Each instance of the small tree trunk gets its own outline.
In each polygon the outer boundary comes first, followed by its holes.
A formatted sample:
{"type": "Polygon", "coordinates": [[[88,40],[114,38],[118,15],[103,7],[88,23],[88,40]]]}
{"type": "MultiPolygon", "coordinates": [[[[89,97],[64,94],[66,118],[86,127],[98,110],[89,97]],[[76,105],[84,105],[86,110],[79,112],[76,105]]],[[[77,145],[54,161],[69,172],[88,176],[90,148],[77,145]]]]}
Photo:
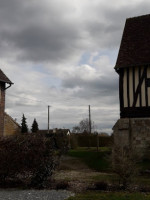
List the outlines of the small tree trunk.
{"type": "Polygon", "coordinates": [[[97,153],[99,150],[99,141],[98,132],[97,134],[97,138],[96,136],[97,142],[97,153]]]}

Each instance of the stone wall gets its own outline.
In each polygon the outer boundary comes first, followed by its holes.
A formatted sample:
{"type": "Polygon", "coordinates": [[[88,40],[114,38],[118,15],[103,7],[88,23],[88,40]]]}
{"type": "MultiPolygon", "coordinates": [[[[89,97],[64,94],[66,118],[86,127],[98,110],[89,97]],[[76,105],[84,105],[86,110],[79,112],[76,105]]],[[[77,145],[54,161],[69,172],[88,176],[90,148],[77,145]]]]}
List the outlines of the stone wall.
{"type": "Polygon", "coordinates": [[[123,147],[124,146],[130,146],[133,148],[140,148],[144,149],[149,143],[150,145],[150,118],[120,118],[116,123],[113,128],[114,139],[114,143],[123,147]]]}
{"type": "Polygon", "coordinates": [[[13,135],[21,133],[21,128],[17,122],[11,117],[7,114],[5,112],[4,119],[4,136],[6,136],[13,135]]]}

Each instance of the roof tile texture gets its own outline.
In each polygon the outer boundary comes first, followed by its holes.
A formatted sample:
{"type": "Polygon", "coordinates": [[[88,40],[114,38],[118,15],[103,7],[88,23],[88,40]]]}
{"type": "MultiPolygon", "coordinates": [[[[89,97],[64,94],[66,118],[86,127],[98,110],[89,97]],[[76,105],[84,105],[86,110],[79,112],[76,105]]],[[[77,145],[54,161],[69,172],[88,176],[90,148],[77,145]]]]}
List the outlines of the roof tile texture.
{"type": "Polygon", "coordinates": [[[141,16],[127,19],[125,25],[119,52],[115,68],[129,67],[143,65],[150,64],[150,15],[143,15],[145,16],[141,16]]]}
{"type": "Polygon", "coordinates": [[[8,78],[3,72],[0,68],[0,82],[4,82],[7,83],[12,84],[12,83],[8,78]]]}

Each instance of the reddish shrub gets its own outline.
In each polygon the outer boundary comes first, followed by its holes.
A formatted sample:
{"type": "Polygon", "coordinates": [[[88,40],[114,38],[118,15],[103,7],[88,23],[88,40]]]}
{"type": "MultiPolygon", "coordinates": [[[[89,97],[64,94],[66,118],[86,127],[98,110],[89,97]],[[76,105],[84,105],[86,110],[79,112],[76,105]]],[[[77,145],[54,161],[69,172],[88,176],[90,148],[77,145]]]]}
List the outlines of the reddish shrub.
{"type": "Polygon", "coordinates": [[[56,188],[57,190],[61,189],[65,189],[69,188],[69,184],[68,181],[62,181],[58,183],[57,182],[56,188]]]}
{"type": "Polygon", "coordinates": [[[0,175],[1,181],[5,181],[6,178],[12,178],[20,176],[21,177],[30,177],[30,184],[33,186],[37,186],[42,187],[43,183],[47,178],[49,176],[50,176],[55,168],[56,160],[51,140],[45,137],[38,134],[33,134],[31,135],[27,134],[25,135],[8,137],[4,137],[0,138],[0,175]]]}

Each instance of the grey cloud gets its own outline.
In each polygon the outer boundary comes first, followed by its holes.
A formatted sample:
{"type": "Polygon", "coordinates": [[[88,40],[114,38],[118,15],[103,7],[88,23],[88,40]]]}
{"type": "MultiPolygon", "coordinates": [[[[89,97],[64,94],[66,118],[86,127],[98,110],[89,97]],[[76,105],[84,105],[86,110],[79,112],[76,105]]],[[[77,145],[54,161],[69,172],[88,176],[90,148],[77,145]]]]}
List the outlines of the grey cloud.
{"type": "Polygon", "coordinates": [[[107,91],[107,89],[116,90],[117,88],[118,83],[118,79],[114,79],[114,77],[112,77],[112,79],[106,76],[101,76],[100,79],[88,80],[84,80],[78,77],[70,78],[69,78],[65,80],[63,80],[62,85],[63,87],[70,88],[74,88],[78,86],[82,88],[82,87],[86,86],[92,88],[101,89],[105,88],[107,91]]]}
{"type": "Polygon", "coordinates": [[[132,4],[133,3],[128,3],[128,2],[125,4],[119,7],[115,8],[112,9],[112,8],[108,6],[109,7],[106,7],[104,15],[105,15],[106,19],[110,21],[111,22],[115,22],[121,26],[123,25],[123,27],[126,19],[126,18],[135,17],[141,15],[149,14],[149,10],[150,2],[145,0],[146,1],[136,2],[132,4]]]}
{"type": "Polygon", "coordinates": [[[72,7],[67,5],[65,1],[63,3],[50,1],[46,1],[42,2],[33,0],[22,1],[18,0],[0,0],[0,23],[1,27],[0,32],[0,51],[1,57],[11,55],[11,51],[16,52],[17,59],[24,61],[42,62],[46,62],[48,61],[56,63],[71,59],[73,55],[78,54],[86,48],[87,50],[105,48],[115,48],[119,46],[120,41],[124,24],[125,18],[141,13],[148,9],[150,4],[148,2],[130,6],[127,4],[117,9],[114,7],[100,2],[98,6],[93,8],[93,11],[89,6],[87,10],[83,10],[80,20],[74,16],[70,18],[66,15],[70,12],[75,12],[72,7]],[[82,19],[82,16],[87,12],[89,12],[91,17],[86,20],[82,19]],[[103,16],[103,21],[101,18],[101,13],[103,16]]]}
{"type": "Polygon", "coordinates": [[[98,18],[94,21],[91,19],[87,21],[86,25],[86,29],[89,33],[94,43],[100,46],[96,48],[115,48],[119,46],[123,30],[125,23],[126,18],[147,14],[149,13],[149,10],[150,2],[146,1],[142,1],[144,2],[136,2],[132,4],[127,2],[124,5],[120,6],[119,5],[115,7],[110,4],[102,4],[104,5],[99,4],[99,6],[95,7],[94,10],[95,14],[98,18]],[[103,15],[103,21],[99,16],[103,15]]]}
{"type": "Polygon", "coordinates": [[[57,8],[54,4],[50,2],[49,5],[44,4],[40,8],[40,3],[34,4],[33,1],[26,1],[26,3],[16,0],[12,0],[11,2],[6,0],[4,4],[1,0],[0,5],[0,22],[1,26],[0,33],[0,39],[1,43],[0,48],[0,52],[4,52],[4,48],[6,54],[10,51],[17,51],[19,55],[19,59],[27,60],[36,62],[37,61],[53,61],[58,62],[61,60],[68,58],[79,48],[77,42],[80,37],[80,33],[74,22],[70,22],[67,20],[63,19],[63,6],[62,10],[57,8]]]}
{"type": "MultiPolygon", "coordinates": [[[[100,50],[107,53],[106,49],[113,50],[119,47],[123,29],[126,18],[143,14],[149,13],[150,2],[144,0],[142,3],[136,3],[131,4],[130,1],[126,1],[122,7],[117,1],[117,6],[114,6],[110,3],[106,5],[106,1],[99,1],[99,6],[89,6],[94,5],[91,0],[88,8],[82,4],[80,12],[78,16],[69,2],[60,0],[51,1],[45,0],[41,1],[33,0],[19,1],[21,0],[0,0],[0,55],[1,61],[4,60],[4,64],[9,64],[11,70],[12,60],[18,66],[17,70],[20,71],[19,75],[24,75],[22,79],[17,79],[18,74],[14,71],[12,81],[17,83],[11,91],[15,94],[20,95],[20,101],[12,97],[8,98],[6,106],[13,117],[21,118],[23,112],[25,112],[27,118],[32,121],[35,115],[40,122],[40,127],[46,127],[47,113],[47,104],[41,106],[33,104],[25,105],[29,102],[21,99],[22,91],[26,97],[31,96],[44,100],[55,108],[55,112],[52,112],[52,123],[58,125],[59,122],[62,127],[64,123],[68,127],[75,122],[79,122],[82,117],[85,118],[88,114],[86,110],[81,106],[90,105],[100,107],[97,111],[93,111],[93,119],[99,127],[110,128],[115,122],[119,115],[118,78],[107,71],[107,68],[102,70],[104,76],[90,80],[85,80],[75,71],[75,76],[71,74],[68,67],[68,77],[62,77],[60,71],[60,67],[65,67],[63,60],[75,69],[75,65],[79,62],[77,59],[75,64],[71,59],[75,56],[80,59],[82,53],[89,52],[89,54],[100,50]],[[52,67],[57,67],[55,76],[61,81],[57,89],[50,86],[53,83],[43,80],[35,79],[35,84],[31,85],[32,79],[26,79],[31,73],[30,66],[27,71],[25,69],[28,63],[32,64],[32,62],[37,62],[32,69],[39,65],[42,72],[44,65],[46,70],[52,67]],[[36,92],[36,88],[40,86],[40,92],[36,92]],[[82,90],[75,90],[79,87],[82,90]],[[30,83],[30,87],[25,83],[30,83]]],[[[34,74],[34,70],[31,72],[34,74]]],[[[15,70],[14,65],[13,70],[15,70]]]]}
{"type": "Polygon", "coordinates": [[[58,27],[52,28],[48,27],[44,28],[42,26],[38,25],[39,26],[33,26],[26,29],[21,30],[20,32],[10,33],[4,33],[3,40],[4,41],[10,41],[11,44],[12,42],[15,49],[15,47],[19,50],[20,48],[21,52],[20,59],[26,60],[30,60],[38,62],[39,61],[46,61],[50,60],[51,61],[55,61],[59,62],[59,60],[67,57],[68,55],[68,58],[71,51],[72,53],[73,49],[72,39],[77,40],[77,35],[75,35],[73,31],[68,29],[66,30],[60,31],[58,27]]]}
{"type": "MultiPolygon", "coordinates": [[[[79,96],[77,97],[85,100],[85,102],[93,102],[93,103],[102,107],[107,107],[109,105],[114,105],[119,104],[119,96],[117,91],[110,91],[112,92],[106,95],[106,91],[100,91],[99,89],[99,91],[92,89],[94,90],[90,90],[86,88],[82,91],[74,93],[74,96],[79,96]]],[[[107,92],[109,92],[108,90],[107,92]]]]}
{"type": "MultiPolygon", "coordinates": [[[[94,7],[91,11],[89,7],[87,11],[84,8],[80,20],[75,17],[68,18],[67,13],[73,11],[71,6],[67,7],[65,3],[55,3],[52,1],[45,1],[42,3],[39,1],[30,0],[25,1],[15,0],[6,0],[4,1],[0,0],[0,22],[1,26],[0,33],[0,50],[1,56],[6,56],[13,51],[16,51],[17,59],[25,61],[42,62],[46,62],[48,61],[57,63],[65,60],[69,60],[73,55],[78,54],[86,48],[89,50],[92,48],[96,49],[103,48],[116,48],[119,44],[124,23],[125,17],[129,11],[133,11],[136,13],[137,8],[129,7],[116,9],[107,5],[102,7],[100,2],[98,7],[94,7]],[[90,19],[84,20],[82,18],[86,11],[90,13],[90,19]],[[104,20],[101,20],[100,15],[101,11],[104,16],[104,20]],[[85,31],[87,34],[84,35],[85,31]],[[95,14],[93,18],[93,13],[95,14]]],[[[138,8],[139,10],[141,5],[140,4],[138,8]]],[[[143,9],[147,6],[143,7],[143,9]]]]}
{"type": "Polygon", "coordinates": [[[119,43],[121,34],[122,32],[121,26],[120,26],[116,23],[114,23],[114,22],[110,24],[109,22],[107,25],[107,21],[102,22],[98,22],[92,23],[87,24],[87,28],[89,32],[94,44],[96,45],[97,43],[97,48],[107,48],[105,49],[112,48],[116,48],[119,43]]]}
{"type": "Polygon", "coordinates": [[[80,77],[69,77],[62,81],[62,86],[65,88],[74,88],[79,87],[81,88],[81,92],[80,90],[76,92],[75,91],[75,96],[78,95],[76,96],[84,97],[84,94],[86,99],[88,93],[88,98],[91,98],[97,96],[102,96],[100,95],[106,96],[110,96],[114,94],[114,93],[118,93],[118,77],[117,79],[114,75],[110,76],[101,76],[98,80],[97,78],[93,80],[84,80],[80,77]]]}

